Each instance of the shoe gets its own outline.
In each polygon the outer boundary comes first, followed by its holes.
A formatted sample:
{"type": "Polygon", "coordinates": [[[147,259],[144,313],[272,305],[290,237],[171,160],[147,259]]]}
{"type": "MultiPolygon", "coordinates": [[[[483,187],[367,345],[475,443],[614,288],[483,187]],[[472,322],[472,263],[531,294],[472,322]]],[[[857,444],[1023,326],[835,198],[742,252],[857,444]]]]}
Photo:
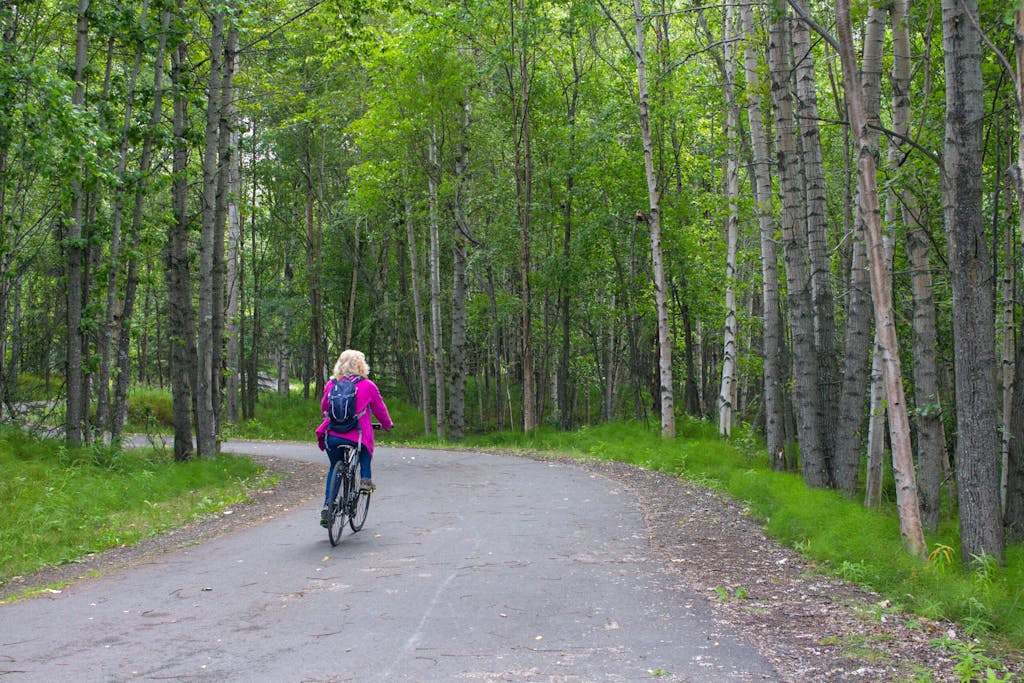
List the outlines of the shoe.
{"type": "Polygon", "coordinates": [[[324,506],[321,511],[320,518],[320,525],[325,528],[329,526],[330,518],[330,514],[328,506],[324,506]]]}
{"type": "Polygon", "coordinates": [[[361,479],[360,486],[360,490],[368,491],[372,491],[376,488],[374,483],[372,479],[361,479]]]}

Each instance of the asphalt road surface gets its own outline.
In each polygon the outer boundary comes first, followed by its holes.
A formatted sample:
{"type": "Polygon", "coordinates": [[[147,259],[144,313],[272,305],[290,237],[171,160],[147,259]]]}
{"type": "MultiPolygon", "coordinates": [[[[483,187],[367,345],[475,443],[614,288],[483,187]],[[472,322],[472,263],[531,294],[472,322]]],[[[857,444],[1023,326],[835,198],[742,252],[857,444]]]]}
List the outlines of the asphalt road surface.
{"type": "MultiPolygon", "coordinates": [[[[319,503],[208,542],[155,557],[147,563],[74,584],[62,591],[0,606],[0,681],[502,681],[561,682],[588,681],[777,681],[775,670],[752,646],[715,624],[706,598],[682,585],[651,555],[643,522],[632,497],[614,482],[570,465],[507,456],[380,447],[374,461],[375,492],[365,527],[332,548],[319,521],[319,503]]],[[[307,444],[229,443],[225,450],[320,460],[322,456],[307,444]]]]}

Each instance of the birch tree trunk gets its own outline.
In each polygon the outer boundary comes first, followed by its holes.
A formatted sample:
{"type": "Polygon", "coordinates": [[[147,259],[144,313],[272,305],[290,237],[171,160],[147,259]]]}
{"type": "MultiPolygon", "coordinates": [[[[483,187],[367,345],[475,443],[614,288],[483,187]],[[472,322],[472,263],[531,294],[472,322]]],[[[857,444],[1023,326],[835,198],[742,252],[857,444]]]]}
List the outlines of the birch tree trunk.
{"type": "Polygon", "coordinates": [[[467,303],[468,297],[467,284],[468,246],[470,239],[469,221],[465,207],[465,199],[468,183],[469,154],[470,101],[468,91],[463,106],[460,134],[461,139],[455,171],[456,177],[456,186],[453,209],[454,218],[452,307],[450,368],[451,388],[449,407],[449,438],[460,441],[465,435],[465,388],[467,372],[466,351],[467,325],[467,303]]]}
{"type": "MultiPolygon", "coordinates": [[[[623,30],[616,24],[622,38],[635,59],[637,70],[639,117],[649,201],[649,212],[641,215],[649,229],[658,335],[659,382],[661,421],[662,437],[674,438],[676,433],[674,406],[674,390],[672,376],[672,346],[669,325],[667,288],[661,242],[660,192],[658,178],[655,170],[650,115],[645,42],[645,21],[641,0],[633,0],[635,45],[631,44],[623,30]]],[[[607,16],[614,21],[613,16],[602,1],[602,6],[607,16]]]]}
{"type": "Polygon", "coordinates": [[[212,315],[211,324],[212,340],[211,387],[212,425],[215,448],[219,449],[223,411],[224,353],[225,331],[226,261],[225,250],[228,210],[231,160],[238,152],[233,146],[233,132],[236,127],[234,101],[234,76],[237,71],[238,31],[232,20],[226,28],[224,43],[220,97],[218,109],[217,182],[214,223],[212,287],[212,315]]]}
{"type": "Polygon", "coordinates": [[[870,375],[870,385],[865,493],[865,506],[875,508],[882,504],[884,469],[885,432],[888,421],[886,416],[884,377],[882,366],[882,351],[876,335],[872,345],[872,361],[870,375]]]}
{"type": "Polygon", "coordinates": [[[603,0],[598,0],[606,16],[613,24],[627,48],[634,57],[637,70],[637,100],[644,157],[644,163],[650,208],[648,214],[638,210],[636,219],[646,223],[649,231],[658,335],[659,397],[662,437],[674,438],[676,433],[672,371],[672,344],[668,310],[668,295],[661,242],[660,187],[655,165],[651,127],[645,40],[645,17],[643,13],[642,0],[634,0],[633,11],[635,46],[630,40],[627,34],[603,0]]]}
{"type": "Polygon", "coordinates": [[[149,183],[155,138],[163,113],[163,83],[166,46],[171,14],[165,9],[161,14],[153,74],[153,100],[148,127],[144,135],[139,162],[139,177],[134,194],[134,204],[130,234],[131,253],[128,258],[123,307],[118,327],[117,360],[117,367],[111,426],[112,441],[118,441],[127,417],[127,401],[130,379],[130,352],[132,315],[134,310],[138,281],[137,267],[139,258],[134,255],[140,242],[143,228],[144,204],[149,183]]]}
{"type": "MultiPolygon", "coordinates": [[[[1011,426],[1006,456],[1006,476],[1004,522],[1008,541],[1015,542],[1024,539],[1024,334],[1019,334],[1014,366],[1013,401],[1009,412],[1018,418],[1009,422],[1011,426]]],[[[1015,28],[1014,37],[1018,118],[1017,162],[1013,174],[1016,193],[1019,235],[1022,242],[1021,247],[1024,251],[1024,6],[1014,12],[1015,28]]]]}
{"type": "MultiPolygon", "coordinates": [[[[321,132],[319,141],[314,141],[315,133],[311,124],[306,130],[305,177],[305,210],[304,214],[306,257],[310,314],[309,346],[310,352],[310,370],[314,383],[314,396],[322,396],[325,384],[326,355],[323,317],[324,307],[324,285],[322,280],[323,262],[322,252],[323,246],[322,226],[320,219],[323,203],[317,188],[323,177],[323,160],[326,140],[321,132]],[[315,146],[317,162],[314,167],[313,155],[315,146]]],[[[353,272],[358,268],[358,241],[353,255],[353,272]]],[[[345,348],[349,348],[349,340],[346,334],[345,348]]],[[[358,240],[358,220],[356,220],[356,231],[358,240]]],[[[347,324],[351,324],[351,314],[347,319],[347,324]]]]}
{"type": "Polygon", "coordinates": [[[856,492],[859,477],[861,457],[865,440],[864,406],[869,394],[871,357],[873,336],[871,332],[872,310],[867,255],[864,239],[864,226],[858,211],[852,238],[852,252],[847,310],[846,336],[842,388],[840,396],[833,468],[836,488],[851,494],[856,492]]]}
{"type": "Polygon", "coordinates": [[[785,448],[786,443],[783,389],[785,383],[784,336],[780,302],[777,246],[775,237],[778,227],[774,216],[771,179],[769,171],[771,162],[769,142],[765,132],[761,108],[760,79],[757,54],[754,47],[754,26],[752,5],[742,4],[741,9],[744,31],[744,49],[746,85],[747,118],[753,154],[753,180],[761,250],[763,317],[763,371],[766,444],[773,468],[779,470],[786,469],[785,448]]]}
{"type": "MultiPolygon", "coordinates": [[[[1012,424],[1009,444],[1006,483],[1006,502],[1004,518],[1007,540],[1013,542],[1024,540],[1024,420],[1017,419],[1012,424]]],[[[1019,339],[1016,353],[1013,401],[1012,409],[1017,416],[1024,415],[1024,334],[1019,339]]]]}
{"type": "MultiPolygon", "coordinates": [[[[192,305],[188,244],[189,217],[187,169],[188,165],[187,114],[188,93],[182,82],[188,46],[183,42],[172,51],[171,89],[174,94],[173,113],[172,201],[174,220],[169,230],[166,251],[165,277],[168,296],[168,310],[170,358],[170,372],[174,421],[174,456],[178,462],[193,456],[192,433],[193,392],[196,380],[197,364],[194,312],[192,305]]],[[[178,0],[178,15],[183,12],[184,0],[178,0]]]]}
{"type": "MultiPolygon", "coordinates": [[[[242,248],[241,219],[239,200],[242,191],[240,173],[239,134],[237,129],[233,129],[230,134],[232,139],[230,145],[236,151],[230,158],[228,182],[229,199],[227,221],[226,299],[225,321],[226,327],[226,343],[225,366],[226,381],[225,392],[225,417],[232,423],[238,422],[240,415],[241,351],[242,344],[240,316],[241,291],[243,282],[241,255],[242,248]]],[[[319,373],[323,376],[323,367],[319,373]]]]}
{"type": "Polygon", "coordinates": [[[361,262],[361,242],[360,221],[357,217],[354,223],[353,234],[353,247],[351,255],[351,271],[344,338],[344,345],[346,349],[351,348],[354,322],[356,315],[356,298],[361,262]]]}
{"type": "MultiPolygon", "coordinates": [[[[136,42],[136,49],[125,92],[125,109],[115,174],[116,178],[115,195],[110,217],[110,231],[109,264],[107,272],[105,318],[101,333],[98,337],[100,364],[97,380],[96,433],[99,439],[105,431],[115,431],[111,419],[110,383],[114,341],[119,338],[117,332],[122,307],[118,305],[118,277],[120,273],[123,248],[122,226],[124,217],[124,197],[126,189],[126,176],[129,147],[129,135],[131,131],[137,82],[145,44],[140,37],[136,42]]],[[[139,21],[139,36],[147,35],[148,0],[143,0],[139,21]]]]}
{"type": "Polygon", "coordinates": [[[957,423],[956,464],[960,520],[962,560],[971,565],[987,555],[1001,562],[1005,554],[999,495],[1000,465],[995,392],[995,365],[993,263],[985,237],[982,215],[982,126],[984,115],[982,84],[980,36],[976,27],[978,0],[942,0],[943,38],[946,81],[946,136],[943,159],[943,193],[953,300],[953,325],[957,423]]]}
{"type": "MultiPolygon", "coordinates": [[[[941,507],[941,488],[948,459],[942,417],[937,350],[936,313],[929,255],[929,239],[922,225],[920,210],[914,193],[906,189],[890,190],[887,212],[894,223],[900,215],[907,232],[907,253],[910,266],[914,309],[912,346],[918,473],[922,521],[926,530],[936,530],[939,524],[941,507]]],[[[911,50],[908,20],[909,0],[894,0],[890,7],[893,47],[892,91],[893,129],[898,135],[907,136],[910,131],[911,50]]],[[[902,165],[905,155],[899,144],[889,144],[889,165],[895,169],[902,165]]]]}
{"type": "Polygon", "coordinates": [[[451,351],[450,362],[451,388],[449,406],[448,435],[451,440],[462,440],[465,435],[465,400],[466,366],[467,294],[466,272],[468,261],[467,242],[463,234],[456,234],[453,246],[454,265],[453,270],[451,351]]]}
{"type": "Polygon", "coordinates": [[[896,492],[901,534],[906,548],[913,555],[924,558],[926,549],[921,522],[910,436],[909,421],[904,397],[894,314],[888,280],[884,250],[875,158],[871,153],[867,113],[865,109],[863,88],[859,85],[848,0],[835,0],[836,22],[850,124],[857,143],[858,186],[864,211],[871,280],[877,332],[882,343],[886,392],[888,401],[896,492]]]}
{"type": "MultiPolygon", "coordinates": [[[[864,434],[863,409],[868,392],[869,380],[868,368],[871,351],[871,307],[867,257],[864,241],[865,217],[863,213],[863,204],[858,193],[852,251],[846,335],[846,350],[833,455],[833,472],[836,488],[853,495],[857,489],[864,434]]],[[[873,7],[869,9],[866,23],[861,72],[861,81],[865,96],[865,109],[869,121],[878,124],[884,33],[884,13],[873,7]]],[[[867,137],[872,154],[878,154],[878,134],[872,128],[867,137]]]]}
{"type": "Polygon", "coordinates": [[[731,1],[726,3],[723,29],[723,87],[726,109],[725,135],[727,140],[726,176],[725,180],[728,208],[726,231],[727,254],[725,288],[725,315],[722,372],[719,396],[719,434],[727,437],[731,435],[732,419],[736,381],[737,343],[736,339],[737,325],[735,288],[738,244],[739,154],[738,146],[739,110],[735,95],[735,71],[736,63],[734,37],[736,31],[735,6],[731,1]]]}
{"type": "Polygon", "coordinates": [[[782,201],[782,231],[793,348],[796,422],[804,481],[811,487],[828,487],[831,483],[826,460],[826,447],[822,437],[819,382],[814,333],[814,318],[811,297],[806,240],[803,236],[803,215],[801,205],[803,194],[795,132],[792,85],[790,79],[792,64],[789,50],[791,21],[785,0],[775,0],[776,18],[770,30],[769,53],[772,94],[775,116],[776,152],[782,201]]]}
{"type": "Polygon", "coordinates": [[[509,78],[510,93],[514,101],[514,165],[516,184],[516,205],[520,230],[520,284],[522,304],[521,331],[521,363],[523,379],[523,422],[524,432],[529,433],[538,426],[538,417],[536,413],[536,387],[535,383],[530,272],[531,268],[532,199],[533,185],[532,150],[530,104],[531,91],[530,84],[530,38],[525,0],[516,0],[516,8],[511,14],[511,34],[513,54],[517,57],[517,76],[509,78]]]}
{"type": "Polygon", "coordinates": [[[208,83],[204,153],[202,159],[203,184],[202,201],[202,219],[199,258],[198,337],[198,363],[196,387],[196,436],[197,452],[200,457],[212,457],[217,451],[213,400],[214,384],[213,378],[215,346],[214,331],[215,263],[217,206],[219,125],[222,88],[225,13],[223,6],[214,6],[211,11],[210,70],[208,83]]]}
{"type": "MultiPolygon", "coordinates": [[[[66,315],[67,331],[66,368],[67,388],[65,424],[65,436],[68,446],[74,448],[81,445],[83,437],[82,429],[87,409],[87,397],[84,388],[83,355],[84,336],[82,330],[83,296],[83,237],[84,165],[79,164],[73,173],[71,184],[72,195],[66,240],[67,246],[67,307],[66,315]]],[[[75,87],[72,97],[72,106],[79,111],[85,107],[85,70],[88,58],[89,30],[89,0],[78,0],[74,77],[75,87]]]]}
{"type": "Polygon", "coordinates": [[[430,213],[429,218],[430,241],[429,248],[431,321],[432,329],[432,354],[435,388],[435,411],[437,423],[437,436],[442,439],[446,438],[445,379],[443,356],[440,275],[440,258],[437,196],[439,180],[436,176],[440,171],[437,156],[437,144],[433,130],[430,135],[428,155],[428,184],[430,213]]]}
{"type": "Polygon", "coordinates": [[[1003,509],[1005,511],[1009,457],[1009,442],[1012,433],[1013,409],[1013,398],[1015,375],[1015,331],[1017,327],[1015,322],[1016,302],[1015,298],[1016,284],[1014,229],[1012,220],[1013,204],[1007,206],[1008,214],[1003,222],[1003,250],[1005,262],[1002,279],[1002,349],[1000,363],[1001,370],[1000,377],[1002,388],[1001,422],[1000,427],[1001,455],[1000,471],[1001,475],[1000,492],[1003,509]]]}
{"type": "MultiPolygon", "coordinates": [[[[560,429],[567,431],[572,428],[573,412],[569,388],[571,355],[571,318],[569,268],[562,271],[562,279],[559,284],[558,301],[561,334],[557,378],[557,390],[556,403],[560,429]]],[[[563,86],[566,108],[566,124],[568,128],[568,152],[571,158],[575,158],[577,113],[583,70],[575,40],[577,33],[576,24],[570,20],[568,37],[571,47],[572,80],[563,86]]],[[[576,176],[575,168],[570,165],[565,178],[565,194],[562,206],[562,258],[567,267],[570,261],[574,214],[574,192],[576,176]]]]}
{"type": "Polygon", "coordinates": [[[810,269],[810,295],[813,312],[814,343],[819,399],[816,406],[822,446],[829,479],[834,483],[833,464],[834,444],[837,432],[838,404],[833,398],[840,393],[840,381],[835,340],[835,315],[830,273],[825,175],[817,106],[817,82],[809,28],[804,21],[793,22],[793,50],[796,69],[796,119],[800,137],[800,154],[803,164],[805,182],[807,245],[810,269]]]}
{"type": "MultiPolygon", "coordinates": [[[[225,357],[224,361],[225,371],[224,410],[226,419],[231,422],[239,422],[240,411],[242,327],[239,319],[243,281],[241,218],[239,204],[241,197],[240,153],[237,108],[234,103],[234,98],[230,97],[226,103],[227,115],[231,124],[228,128],[228,148],[230,152],[227,162],[227,209],[226,224],[227,252],[225,266],[225,357]]],[[[228,54],[232,55],[232,66],[228,72],[233,76],[237,72],[238,30],[232,25],[228,39],[228,54]]]]}
{"type": "Polygon", "coordinates": [[[409,253],[411,285],[413,300],[414,327],[415,331],[420,388],[420,397],[419,406],[423,414],[424,422],[424,434],[429,435],[432,431],[431,402],[426,336],[423,321],[423,308],[421,300],[420,263],[414,225],[411,198],[407,183],[403,190],[405,209],[405,221],[408,255],[409,253]]]}

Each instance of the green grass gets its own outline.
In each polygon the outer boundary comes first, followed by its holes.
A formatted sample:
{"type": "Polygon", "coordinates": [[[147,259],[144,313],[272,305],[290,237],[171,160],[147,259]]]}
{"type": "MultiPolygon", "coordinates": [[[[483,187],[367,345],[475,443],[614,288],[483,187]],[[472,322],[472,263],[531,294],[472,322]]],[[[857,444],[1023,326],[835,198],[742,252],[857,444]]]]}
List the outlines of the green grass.
{"type": "Polygon", "coordinates": [[[89,447],[70,452],[59,442],[33,439],[11,428],[0,429],[0,581],[47,566],[61,564],[110,547],[133,544],[142,539],[245,500],[254,486],[265,486],[270,481],[257,465],[245,458],[223,457],[176,463],[164,452],[145,449],[119,451],[104,447],[89,447]]]}

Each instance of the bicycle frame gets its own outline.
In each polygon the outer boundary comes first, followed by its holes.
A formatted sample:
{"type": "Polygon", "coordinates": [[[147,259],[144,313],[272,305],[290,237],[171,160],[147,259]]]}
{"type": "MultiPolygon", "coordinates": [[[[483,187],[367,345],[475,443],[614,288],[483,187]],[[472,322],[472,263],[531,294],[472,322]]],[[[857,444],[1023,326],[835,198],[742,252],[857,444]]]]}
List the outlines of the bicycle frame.
{"type": "Polygon", "coordinates": [[[357,512],[361,494],[359,487],[356,468],[358,464],[362,446],[362,433],[360,429],[358,438],[354,446],[348,444],[340,445],[339,458],[336,462],[331,484],[332,488],[330,519],[328,526],[328,536],[332,545],[337,545],[341,538],[342,530],[347,522],[354,532],[359,530],[365,517],[365,507],[361,516],[357,522],[357,512]]]}

